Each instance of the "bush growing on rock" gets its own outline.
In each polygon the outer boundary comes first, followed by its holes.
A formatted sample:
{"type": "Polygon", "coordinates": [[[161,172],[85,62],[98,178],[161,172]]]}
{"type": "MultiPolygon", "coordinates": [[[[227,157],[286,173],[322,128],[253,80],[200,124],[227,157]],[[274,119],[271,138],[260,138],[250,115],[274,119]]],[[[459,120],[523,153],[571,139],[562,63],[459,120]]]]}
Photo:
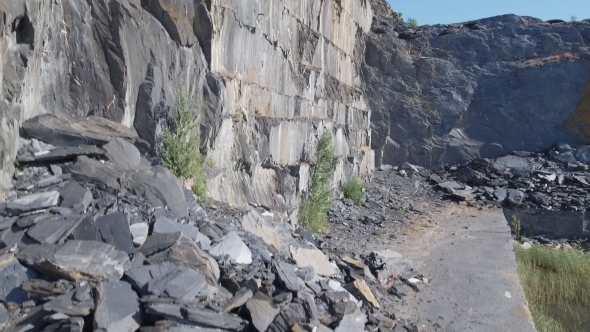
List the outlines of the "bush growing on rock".
{"type": "Polygon", "coordinates": [[[344,186],[343,189],[345,198],[351,199],[355,205],[361,205],[364,196],[363,192],[363,188],[360,180],[357,176],[353,176],[344,186]]]}
{"type": "Polygon", "coordinates": [[[312,232],[317,232],[323,229],[326,225],[327,213],[332,203],[333,189],[329,182],[334,173],[338,162],[332,142],[332,138],[327,129],[319,139],[316,153],[317,157],[317,161],[312,178],[311,188],[307,197],[301,204],[299,214],[299,220],[302,226],[312,232]]]}
{"type": "Polygon", "coordinates": [[[407,20],[408,25],[412,26],[413,27],[417,27],[418,25],[418,23],[416,19],[414,18],[408,18],[408,22],[407,20]]]}
{"type": "Polygon", "coordinates": [[[180,89],[176,91],[177,105],[176,112],[171,116],[163,130],[161,137],[162,146],[161,151],[162,162],[168,169],[183,181],[190,184],[192,189],[199,198],[200,202],[206,200],[207,196],[206,180],[203,166],[205,159],[199,150],[200,142],[196,127],[194,116],[195,105],[189,100],[187,92],[180,89]]]}

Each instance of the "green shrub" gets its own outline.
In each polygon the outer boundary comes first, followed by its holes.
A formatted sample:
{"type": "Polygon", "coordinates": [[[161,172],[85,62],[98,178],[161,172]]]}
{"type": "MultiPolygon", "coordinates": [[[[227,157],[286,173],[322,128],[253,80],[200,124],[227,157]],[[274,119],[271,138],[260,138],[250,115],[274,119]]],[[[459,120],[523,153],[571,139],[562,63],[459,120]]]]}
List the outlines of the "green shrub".
{"type": "Polygon", "coordinates": [[[413,27],[417,27],[418,25],[418,23],[416,19],[414,18],[408,18],[408,22],[407,20],[408,25],[412,26],[413,27]]]}
{"type": "Polygon", "coordinates": [[[207,196],[206,179],[203,167],[205,158],[199,151],[200,142],[194,118],[195,106],[188,98],[188,93],[180,89],[176,91],[177,105],[176,112],[171,117],[164,128],[161,137],[162,146],[161,151],[162,162],[170,171],[182,180],[192,184],[191,188],[199,198],[200,202],[206,200],[207,196]]]}
{"type": "Polygon", "coordinates": [[[402,12],[396,12],[392,10],[391,11],[391,16],[395,19],[403,22],[404,21],[402,12]]]}
{"type": "Polygon", "coordinates": [[[351,199],[355,205],[361,205],[364,196],[363,189],[360,179],[356,176],[354,176],[344,185],[343,189],[345,198],[351,199]]]}
{"type": "Polygon", "coordinates": [[[325,228],[327,219],[327,213],[331,206],[333,193],[333,189],[329,184],[338,163],[338,159],[335,153],[330,133],[326,130],[319,140],[316,153],[317,157],[317,162],[312,177],[311,188],[308,195],[301,205],[299,212],[299,219],[301,226],[312,232],[317,232],[325,228]]]}

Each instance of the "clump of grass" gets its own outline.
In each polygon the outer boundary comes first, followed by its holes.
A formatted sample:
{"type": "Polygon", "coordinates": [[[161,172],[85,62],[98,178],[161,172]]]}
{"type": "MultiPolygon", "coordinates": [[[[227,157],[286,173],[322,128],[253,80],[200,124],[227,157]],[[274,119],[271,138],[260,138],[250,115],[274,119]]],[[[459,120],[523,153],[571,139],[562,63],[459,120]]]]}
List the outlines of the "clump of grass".
{"type": "Polygon", "coordinates": [[[232,117],[233,122],[238,123],[236,122],[241,122],[243,121],[245,116],[243,111],[241,108],[237,108],[235,112],[232,117]]]}
{"type": "Polygon", "coordinates": [[[162,146],[161,151],[162,162],[169,170],[183,181],[192,184],[191,188],[199,198],[200,202],[207,199],[206,177],[203,168],[205,158],[200,152],[199,147],[200,143],[194,115],[195,113],[195,104],[189,100],[188,93],[181,89],[176,90],[177,106],[175,113],[171,116],[163,130],[161,137],[162,146]]]}
{"type": "Polygon", "coordinates": [[[307,197],[301,204],[299,212],[299,221],[302,226],[311,232],[317,232],[325,228],[327,219],[327,213],[331,207],[333,192],[334,188],[330,186],[329,182],[335,171],[338,161],[332,142],[332,138],[327,129],[319,139],[316,153],[317,157],[317,162],[312,177],[311,188],[307,197]]]}
{"type": "Polygon", "coordinates": [[[18,172],[22,172],[24,169],[24,163],[23,165],[20,161],[16,160],[15,160],[13,164],[16,171],[17,170],[18,172]]]}
{"type": "Polygon", "coordinates": [[[582,320],[582,315],[578,315],[579,311],[586,312],[590,305],[590,256],[576,250],[556,250],[534,245],[530,250],[524,250],[517,246],[515,250],[520,278],[538,331],[572,331],[577,329],[581,331],[587,323],[582,320]]]}
{"type": "Polygon", "coordinates": [[[414,18],[408,18],[407,23],[412,27],[417,27],[418,25],[418,21],[414,18]]]}
{"type": "Polygon", "coordinates": [[[360,179],[356,176],[354,176],[344,185],[343,190],[345,198],[351,199],[355,205],[361,205],[364,197],[363,188],[360,179]]]}

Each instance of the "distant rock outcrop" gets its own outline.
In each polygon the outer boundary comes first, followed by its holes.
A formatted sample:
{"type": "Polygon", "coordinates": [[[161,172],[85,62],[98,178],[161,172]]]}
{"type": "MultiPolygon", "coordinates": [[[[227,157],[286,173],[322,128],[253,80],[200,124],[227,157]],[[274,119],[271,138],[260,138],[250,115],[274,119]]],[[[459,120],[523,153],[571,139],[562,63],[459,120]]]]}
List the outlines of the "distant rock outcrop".
{"type": "Polygon", "coordinates": [[[552,23],[529,17],[506,15],[461,24],[426,26],[414,28],[393,19],[389,6],[382,0],[372,0],[376,15],[366,43],[363,71],[363,91],[372,111],[372,146],[376,151],[377,164],[399,164],[407,162],[438,169],[444,164],[464,161],[476,157],[497,157],[513,150],[541,150],[559,142],[575,144],[590,139],[590,21],[552,23]]]}

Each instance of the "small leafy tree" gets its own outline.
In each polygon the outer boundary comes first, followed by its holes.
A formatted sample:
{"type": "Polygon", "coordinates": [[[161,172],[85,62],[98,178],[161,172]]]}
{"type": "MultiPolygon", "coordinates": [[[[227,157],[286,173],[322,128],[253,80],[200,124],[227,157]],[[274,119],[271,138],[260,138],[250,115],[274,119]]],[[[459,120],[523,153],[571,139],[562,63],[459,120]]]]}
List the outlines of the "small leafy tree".
{"type": "Polygon", "coordinates": [[[330,186],[329,182],[335,171],[338,161],[332,142],[332,138],[327,129],[319,139],[316,153],[317,157],[317,162],[312,177],[311,188],[308,195],[301,205],[299,212],[299,220],[302,226],[312,232],[317,232],[325,228],[327,219],[327,213],[331,207],[333,192],[334,189],[330,186]]]}
{"type": "Polygon", "coordinates": [[[417,27],[418,25],[418,21],[414,18],[408,18],[408,19],[407,23],[412,27],[417,27]]]}
{"type": "Polygon", "coordinates": [[[345,198],[351,199],[355,205],[361,205],[364,196],[363,192],[363,188],[360,179],[356,176],[354,176],[344,185],[343,190],[345,198]]]}
{"type": "Polygon", "coordinates": [[[177,107],[176,111],[167,122],[163,130],[161,137],[162,146],[161,151],[162,162],[170,171],[182,180],[192,184],[191,188],[199,198],[202,202],[207,199],[206,177],[203,169],[204,157],[199,150],[200,143],[195,121],[194,116],[195,110],[195,106],[188,98],[188,93],[181,89],[176,90],[177,107]]]}
{"type": "Polygon", "coordinates": [[[572,22],[576,22],[577,20],[577,16],[576,15],[572,15],[570,18],[570,19],[572,22]]]}

